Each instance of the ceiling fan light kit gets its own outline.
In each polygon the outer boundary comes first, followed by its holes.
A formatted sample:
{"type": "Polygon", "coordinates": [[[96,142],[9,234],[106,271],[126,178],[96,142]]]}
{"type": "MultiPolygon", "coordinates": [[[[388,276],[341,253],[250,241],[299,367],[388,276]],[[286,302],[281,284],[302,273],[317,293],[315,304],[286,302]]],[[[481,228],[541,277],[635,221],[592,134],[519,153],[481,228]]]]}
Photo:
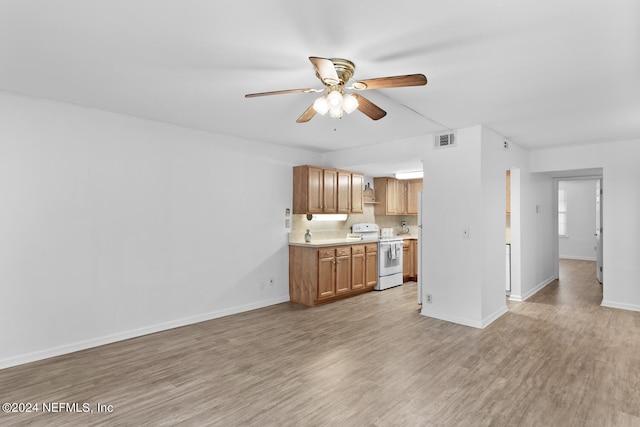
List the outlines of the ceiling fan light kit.
{"type": "Polygon", "coordinates": [[[416,74],[369,79],[354,82],[351,86],[345,87],[346,83],[352,78],[355,71],[355,64],[349,60],[338,58],[332,58],[308,57],[315,68],[316,75],[326,87],[322,89],[307,88],[303,89],[292,89],[248,94],[244,96],[250,98],[278,94],[295,93],[326,92],[323,96],[315,100],[313,104],[297,119],[298,123],[308,122],[317,113],[323,115],[329,114],[330,118],[341,118],[345,112],[349,114],[357,109],[373,120],[378,120],[385,116],[386,112],[361,95],[353,93],[345,93],[344,89],[360,91],[375,89],[412,86],[421,86],[427,84],[427,78],[422,74],[416,74]]]}

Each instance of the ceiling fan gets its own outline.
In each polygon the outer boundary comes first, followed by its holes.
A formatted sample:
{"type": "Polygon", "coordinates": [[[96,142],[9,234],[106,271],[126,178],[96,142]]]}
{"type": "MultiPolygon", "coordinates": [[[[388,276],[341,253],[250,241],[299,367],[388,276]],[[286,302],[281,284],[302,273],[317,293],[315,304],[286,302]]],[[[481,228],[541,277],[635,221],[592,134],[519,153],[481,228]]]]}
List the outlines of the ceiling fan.
{"type": "Polygon", "coordinates": [[[313,104],[305,110],[296,121],[300,123],[308,122],[317,113],[324,115],[328,113],[331,118],[341,118],[344,112],[350,113],[357,109],[375,121],[385,116],[386,112],[361,95],[356,93],[345,92],[345,89],[359,91],[376,89],[427,85],[427,78],[422,74],[415,74],[385,77],[355,81],[349,86],[345,86],[355,72],[355,64],[349,60],[338,58],[332,58],[308,57],[315,68],[316,75],[326,87],[320,89],[308,88],[283,90],[246,94],[246,98],[292,93],[315,93],[324,92],[323,96],[315,100],[313,104]]]}

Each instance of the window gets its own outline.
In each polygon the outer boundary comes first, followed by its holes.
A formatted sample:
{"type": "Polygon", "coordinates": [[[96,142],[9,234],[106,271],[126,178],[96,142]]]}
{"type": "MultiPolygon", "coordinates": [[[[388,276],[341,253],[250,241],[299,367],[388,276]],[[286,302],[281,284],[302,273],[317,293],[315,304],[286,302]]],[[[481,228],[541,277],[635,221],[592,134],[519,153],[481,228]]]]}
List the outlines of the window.
{"type": "Polygon", "coordinates": [[[565,189],[558,189],[558,233],[559,237],[568,237],[567,228],[567,205],[565,189]]]}

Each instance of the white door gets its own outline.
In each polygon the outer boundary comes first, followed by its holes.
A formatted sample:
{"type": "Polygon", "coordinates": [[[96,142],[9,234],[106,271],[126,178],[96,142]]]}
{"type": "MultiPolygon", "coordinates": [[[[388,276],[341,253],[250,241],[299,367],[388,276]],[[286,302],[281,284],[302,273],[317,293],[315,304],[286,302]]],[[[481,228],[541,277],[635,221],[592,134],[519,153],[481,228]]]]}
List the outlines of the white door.
{"type": "Polygon", "coordinates": [[[596,243],[596,266],[597,280],[601,283],[603,283],[603,229],[602,224],[603,214],[603,202],[602,179],[598,179],[596,185],[596,229],[595,233],[596,243]]]}

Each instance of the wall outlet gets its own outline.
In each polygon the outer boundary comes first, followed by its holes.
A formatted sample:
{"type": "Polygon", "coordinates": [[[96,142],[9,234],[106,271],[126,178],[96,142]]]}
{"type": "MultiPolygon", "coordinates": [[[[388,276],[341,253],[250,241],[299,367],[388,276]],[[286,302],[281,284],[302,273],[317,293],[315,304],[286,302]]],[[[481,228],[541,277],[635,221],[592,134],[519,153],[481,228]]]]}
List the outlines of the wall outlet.
{"type": "Polygon", "coordinates": [[[269,281],[269,286],[274,286],[275,281],[274,278],[270,278],[269,281]]]}
{"type": "Polygon", "coordinates": [[[290,227],[290,221],[289,219],[285,219],[285,228],[289,229],[290,227]]]}
{"type": "Polygon", "coordinates": [[[432,303],[432,295],[430,294],[426,294],[426,302],[428,303],[432,303]]]}
{"type": "Polygon", "coordinates": [[[470,233],[469,226],[464,226],[463,229],[463,233],[462,237],[466,239],[469,239],[470,237],[470,233]]]}

